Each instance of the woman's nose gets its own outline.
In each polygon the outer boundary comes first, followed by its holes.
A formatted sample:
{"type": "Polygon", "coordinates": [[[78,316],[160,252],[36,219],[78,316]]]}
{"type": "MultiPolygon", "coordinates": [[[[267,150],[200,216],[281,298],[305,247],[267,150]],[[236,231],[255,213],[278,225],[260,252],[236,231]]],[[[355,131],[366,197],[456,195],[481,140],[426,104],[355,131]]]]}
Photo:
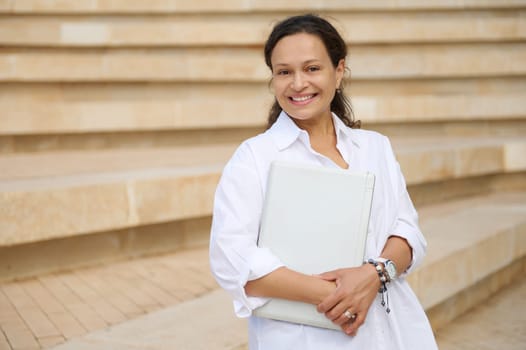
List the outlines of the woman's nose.
{"type": "Polygon", "coordinates": [[[291,89],[292,87],[295,91],[299,91],[301,90],[305,87],[306,83],[305,77],[300,73],[296,73],[298,74],[294,74],[292,83],[291,84],[291,89]]]}

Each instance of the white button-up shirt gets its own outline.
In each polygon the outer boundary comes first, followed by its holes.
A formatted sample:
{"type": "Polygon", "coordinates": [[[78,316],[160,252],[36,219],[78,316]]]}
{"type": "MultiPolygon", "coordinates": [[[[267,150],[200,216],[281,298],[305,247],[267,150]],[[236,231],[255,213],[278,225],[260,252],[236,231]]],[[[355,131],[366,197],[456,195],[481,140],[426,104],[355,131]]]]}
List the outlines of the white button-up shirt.
{"type": "Polygon", "coordinates": [[[343,349],[428,350],[437,348],[427,317],[404,276],[421,263],[426,251],[426,242],[418,227],[418,217],[406,189],[405,181],[395,158],[388,138],[375,132],[348,128],[337,116],[333,115],[338,150],[352,171],[369,171],[376,175],[371,215],[366,246],[366,259],[379,257],[388,238],[393,235],[404,237],[412,248],[413,259],[409,269],[399,278],[388,285],[388,294],[391,311],[388,315],[381,305],[379,295],[370,308],[365,322],[354,337],[347,336],[343,332],[278,321],[252,316],[252,311],[267,302],[267,298],[247,296],[243,288],[248,281],[259,278],[282,266],[282,262],[267,249],[261,248],[256,245],[259,230],[269,168],[272,162],[278,160],[315,164],[327,167],[338,167],[332,160],[312,149],[307,132],[299,128],[283,111],[275,124],[267,131],[242,143],[226,165],[216,192],[210,246],[210,260],[212,272],[220,285],[232,295],[236,316],[249,318],[249,345],[251,350],[330,349],[343,349]]]}

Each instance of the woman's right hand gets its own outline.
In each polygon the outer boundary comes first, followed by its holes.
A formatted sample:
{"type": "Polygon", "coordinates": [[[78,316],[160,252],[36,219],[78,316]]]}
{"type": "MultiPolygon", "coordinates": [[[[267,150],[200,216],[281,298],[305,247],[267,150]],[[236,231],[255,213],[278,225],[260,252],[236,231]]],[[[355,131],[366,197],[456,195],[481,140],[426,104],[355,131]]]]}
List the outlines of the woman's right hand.
{"type": "Polygon", "coordinates": [[[328,281],[332,281],[336,283],[336,289],[317,306],[317,310],[324,313],[331,321],[341,327],[344,332],[349,335],[355,335],[358,329],[365,321],[369,309],[377,294],[380,287],[380,282],[375,268],[370,264],[365,264],[359,267],[339,269],[321,274],[320,277],[328,281]],[[346,311],[349,311],[346,316],[346,311]]]}

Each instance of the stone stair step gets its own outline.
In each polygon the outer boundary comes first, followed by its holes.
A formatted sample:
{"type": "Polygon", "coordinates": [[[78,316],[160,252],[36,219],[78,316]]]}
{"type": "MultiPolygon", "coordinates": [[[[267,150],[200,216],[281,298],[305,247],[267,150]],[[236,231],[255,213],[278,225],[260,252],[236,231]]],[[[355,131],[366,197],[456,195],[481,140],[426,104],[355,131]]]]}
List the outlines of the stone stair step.
{"type": "MultiPolygon", "coordinates": [[[[493,274],[501,268],[523,258],[526,254],[526,192],[497,194],[425,207],[421,209],[421,225],[429,244],[428,255],[423,265],[408,278],[426,311],[439,302],[447,300],[458,291],[467,290],[480,280],[493,274]],[[496,246],[503,247],[496,255],[494,250],[496,246]]],[[[167,347],[189,349],[209,349],[213,343],[213,349],[246,349],[246,320],[235,319],[230,301],[224,291],[215,291],[202,297],[116,326],[108,330],[98,331],[55,348],[57,350],[80,349],[93,349],[111,345],[112,349],[131,349],[136,346],[149,349],[159,349],[167,347]],[[207,333],[206,337],[198,336],[207,333]]],[[[458,310],[457,316],[464,310],[458,310]]]]}
{"type": "MultiPolygon", "coordinates": [[[[0,156],[0,168],[5,169],[0,176],[0,247],[137,226],[207,216],[211,215],[213,194],[223,166],[237,145],[212,145],[167,149],[123,150],[43,153],[0,156]]],[[[526,170],[526,162],[523,156],[526,146],[526,140],[509,138],[437,139],[422,138],[414,140],[393,139],[393,144],[409,185],[492,174],[520,172],[526,170]]]]}
{"type": "Polygon", "coordinates": [[[486,138],[478,137],[470,138],[466,137],[462,138],[439,138],[423,137],[419,140],[418,138],[392,139],[394,148],[397,152],[398,160],[404,173],[408,185],[421,184],[427,182],[461,178],[486,174],[493,174],[520,171],[525,170],[526,162],[522,156],[526,143],[520,138],[496,138],[492,137],[486,138]]]}
{"type": "Polygon", "coordinates": [[[212,145],[214,146],[161,150],[129,151],[56,153],[15,157],[1,157],[2,169],[7,169],[11,166],[13,171],[0,181],[0,216],[6,220],[2,225],[6,230],[2,232],[2,246],[59,238],[176,220],[198,218],[211,215],[212,198],[223,164],[234,149],[230,146],[212,145]],[[37,171],[31,169],[30,163],[41,169],[37,171]],[[21,215],[27,217],[20,222],[21,215]],[[28,210],[32,214],[27,218],[28,210]]]}
{"type": "MultiPolygon", "coordinates": [[[[46,16],[37,17],[20,15],[2,19],[2,26],[7,29],[0,32],[0,44],[12,47],[26,46],[63,47],[134,47],[262,45],[272,24],[276,19],[276,14],[263,14],[257,12],[242,15],[228,14],[220,15],[208,13],[196,15],[187,14],[154,16],[150,15],[85,17],[71,16],[50,17],[46,16]]],[[[526,12],[522,10],[510,10],[506,12],[499,10],[440,12],[428,13],[422,12],[368,13],[355,13],[351,9],[346,11],[328,12],[327,16],[339,19],[334,23],[342,28],[351,45],[360,44],[442,42],[471,42],[516,41],[526,38],[526,26],[521,26],[520,21],[526,12]]]]}
{"type": "Polygon", "coordinates": [[[488,196],[457,200],[423,207],[419,209],[421,228],[428,241],[429,251],[423,266],[408,278],[424,308],[429,309],[445,301],[449,298],[518,260],[522,259],[526,254],[526,192],[496,193],[488,196]]]}
{"type": "MultiPolygon", "coordinates": [[[[0,51],[0,66],[4,68],[0,73],[0,81],[7,82],[197,82],[265,82],[270,78],[270,74],[261,57],[260,48],[232,48],[166,48],[65,50],[51,49],[8,49],[0,51]]],[[[526,44],[513,42],[494,44],[443,44],[358,46],[351,48],[349,66],[355,78],[372,80],[488,77],[499,76],[520,76],[526,74],[526,44]]]]}
{"type": "Polygon", "coordinates": [[[78,184],[91,182],[81,178],[93,175],[92,183],[100,183],[109,182],[117,178],[125,179],[162,177],[163,174],[170,175],[205,172],[212,170],[221,169],[225,162],[235,149],[236,145],[212,144],[208,145],[166,148],[130,149],[60,152],[44,152],[37,154],[6,155],[0,158],[0,163],[5,167],[0,175],[0,181],[7,182],[3,189],[14,189],[17,181],[22,185],[23,181],[33,182],[36,188],[38,183],[46,184],[46,180],[60,177],[65,179],[72,178],[76,176],[80,177],[78,184]]]}
{"type": "MultiPolygon", "coordinates": [[[[0,135],[0,155],[8,155],[47,152],[62,152],[90,150],[116,150],[121,149],[136,150],[152,148],[170,148],[218,144],[237,144],[263,131],[263,127],[187,129],[156,129],[152,130],[139,129],[133,130],[128,127],[121,130],[109,130],[56,133],[22,134],[8,134],[0,135]]],[[[522,122],[513,120],[505,123],[499,130],[506,135],[513,135],[520,134],[521,128],[526,130],[526,125],[521,127],[522,122]]],[[[476,129],[481,131],[485,134],[484,130],[492,130],[478,124],[476,129]]]]}
{"type": "MultiPolygon", "coordinates": [[[[15,85],[3,92],[0,98],[0,108],[4,113],[0,129],[0,135],[17,135],[75,133],[152,131],[159,130],[199,130],[229,128],[262,128],[266,122],[268,106],[273,100],[266,84],[182,84],[111,84],[63,85],[59,84],[45,85],[15,85]]],[[[350,94],[356,118],[368,124],[388,123],[395,124],[469,121],[474,120],[522,120],[526,114],[526,106],[523,102],[526,91],[521,91],[519,86],[500,91],[479,93],[473,92],[427,93],[399,92],[395,94],[360,94],[352,81],[350,94]]]]}
{"type": "Polygon", "coordinates": [[[108,1],[63,1],[25,0],[1,0],[0,5],[0,11],[7,13],[63,14],[114,13],[197,13],[206,12],[213,13],[261,11],[276,12],[327,10],[385,11],[416,10],[454,10],[488,8],[503,9],[524,7],[524,0],[503,0],[499,1],[471,0],[456,1],[430,0],[425,1],[413,0],[377,0],[373,2],[366,0],[356,0],[351,2],[344,0],[338,0],[313,3],[309,0],[300,0],[292,2],[285,2],[277,0],[228,0],[219,3],[212,1],[174,0],[158,0],[145,3],[141,1],[118,0],[108,1]]]}

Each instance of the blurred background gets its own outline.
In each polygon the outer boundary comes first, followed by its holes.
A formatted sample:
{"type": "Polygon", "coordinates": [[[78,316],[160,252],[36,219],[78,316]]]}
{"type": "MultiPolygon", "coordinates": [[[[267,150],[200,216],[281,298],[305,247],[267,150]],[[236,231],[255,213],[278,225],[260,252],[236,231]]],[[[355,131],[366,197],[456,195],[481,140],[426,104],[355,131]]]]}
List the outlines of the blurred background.
{"type": "MultiPolygon", "coordinates": [[[[521,284],[526,265],[526,0],[379,0],[375,1],[171,0],[0,0],[0,349],[36,349],[52,347],[114,325],[120,325],[156,311],[214,298],[217,287],[208,270],[207,249],[214,190],[225,162],[241,141],[264,130],[267,112],[273,98],[268,85],[270,75],[262,54],[263,43],[275,22],[289,15],[312,12],[324,15],[332,21],[349,43],[347,93],[351,98],[356,116],[364,127],[390,136],[430,246],[425,264],[409,278],[437,332],[495,294],[521,284]]],[[[223,343],[209,335],[214,349],[243,349],[247,346],[243,331],[223,343]]],[[[229,330],[245,324],[219,320],[212,333],[223,339],[229,330]]],[[[444,334],[442,342],[464,341],[444,334]]],[[[520,317],[513,308],[505,312],[507,317],[520,317]]],[[[519,324],[523,337],[526,321],[522,317],[519,324]]]]}

